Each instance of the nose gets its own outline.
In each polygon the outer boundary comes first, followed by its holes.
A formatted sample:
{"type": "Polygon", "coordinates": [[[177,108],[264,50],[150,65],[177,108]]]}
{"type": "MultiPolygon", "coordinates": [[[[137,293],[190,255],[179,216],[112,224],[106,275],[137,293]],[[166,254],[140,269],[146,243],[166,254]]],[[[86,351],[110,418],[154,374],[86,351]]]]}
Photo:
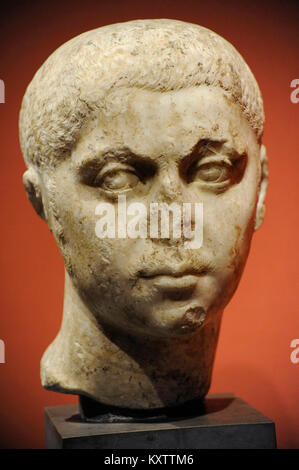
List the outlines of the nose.
{"type": "MultiPolygon", "coordinates": [[[[172,165],[161,169],[157,183],[156,190],[153,195],[152,202],[156,203],[156,219],[150,217],[150,226],[155,225],[157,228],[155,233],[159,236],[154,236],[152,231],[150,237],[155,244],[180,247],[186,241],[191,240],[185,237],[185,232],[183,224],[183,204],[192,201],[192,196],[189,192],[188,186],[182,178],[176,165],[172,165]],[[166,224],[168,228],[168,234],[166,237],[164,230],[166,224]],[[167,205],[170,210],[166,209],[167,205]],[[162,210],[164,206],[165,211],[162,210]],[[178,230],[180,234],[178,237],[178,230]],[[159,210],[157,207],[159,204],[159,210]]],[[[190,229],[193,230],[195,224],[193,210],[190,213],[190,229]]]]}
{"type": "Polygon", "coordinates": [[[184,202],[184,196],[187,197],[185,193],[184,182],[180,176],[178,169],[174,164],[165,168],[161,169],[158,183],[159,187],[156,195],[157,202],[171,203],[174,202],[180,203],[184,202]]]}

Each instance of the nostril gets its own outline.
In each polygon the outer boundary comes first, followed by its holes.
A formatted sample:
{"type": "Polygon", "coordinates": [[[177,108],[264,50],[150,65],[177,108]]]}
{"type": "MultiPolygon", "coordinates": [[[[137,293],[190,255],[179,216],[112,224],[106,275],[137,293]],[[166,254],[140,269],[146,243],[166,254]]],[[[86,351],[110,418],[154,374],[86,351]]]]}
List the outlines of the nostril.
{"type": "Polygon", "coordinates": [[[151,240],[156,244],[169,247],[180,247],[182,246],[184,242],[184,238],[183,237],[179,238],[170,238],[172,237],[164,238],[155,238],[151,237],[151,240]]]}
{"type": "Polygon", "coordinates": [[[174,182],[169,184],[165,184],[162,182],[163,186],[160,190],[159,195],[159,199],[157,202],[165,203],[169,205],[173,203],[175,203],[181,206],[181,208],[183,203],[184,197],[182,187],[180,183],[176,183],[174,182]]]}

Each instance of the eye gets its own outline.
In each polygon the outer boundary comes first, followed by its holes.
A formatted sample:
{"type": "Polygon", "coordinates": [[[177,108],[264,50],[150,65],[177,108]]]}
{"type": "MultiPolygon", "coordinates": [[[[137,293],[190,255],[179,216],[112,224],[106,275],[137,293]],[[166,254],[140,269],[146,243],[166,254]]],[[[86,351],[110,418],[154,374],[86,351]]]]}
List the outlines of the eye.
{"type": "Polygon", "coordinates": [[[138,184],[140,180],[136,173],[132,170],[126,169],[112,169],[107,171],[103,174],[100,173],[95,179],[93,183],[94,186],[100,187],[104,190],[111,191],[123,191],[128,190],[134,188],[138,184]]]}
{"type": "Polygon", "coordinates": [[[230,146],[222,142],[204,142],[200,147],[195,149],[195,151],[191,156],[193,161],[190,165],[186,160],[187,167],[183,168],[183,173],[185,180],[188,184],[193,183],[200,184],[201,188],[210,191],[217,193],[221,193],[229,189],[232,185],[237,184],[242,180],[246,168],[248,156],[246,152],[240,153],[230,146]]]}
{"type": "MultiPolygon", "coordinates": [[[[134,188],[141,183],[145,186],[156,173],[156,165],[149,161],[144,161],[140,162],[136,159],[131,158],[131,162],[123,161],[118,161],[108,158],[104,164],[97,159],[91,159],[81,166],[78,170],[78,175],[81,182],[86,185],[93,187],[98,188],[111,193],[115,192],[128,191],[134,188]]],[[[119,157],[120,160],[122,156],[119,157]]]]}
{"type": "Polygon", "coordinates": [[[194,181],[199,179],[206,182],[211,183],[218,183],[223,182],[229,180],[231,173],[231,166],[223,162],[216,163],[209,162],[211,163],[205,163],[198,166],[195,170],[193,177],[194,181]]]}

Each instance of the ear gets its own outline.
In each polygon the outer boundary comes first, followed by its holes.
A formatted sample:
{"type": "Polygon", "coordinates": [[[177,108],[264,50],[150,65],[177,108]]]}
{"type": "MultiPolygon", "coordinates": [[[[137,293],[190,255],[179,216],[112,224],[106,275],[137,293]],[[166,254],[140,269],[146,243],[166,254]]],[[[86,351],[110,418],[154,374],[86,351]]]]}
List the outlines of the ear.
{"type": "Polygon", "coordinates": [[[42,195],[39,179],[39,177],[35,169],[31,167],[23,174],[23,181],[27,195],[33,207],[38,215],[44,220],[46,220],[44,208],[43,204],[42,195]]]}
{"type": "Polygon", "coordinates": [[[261,180],[260,184],[258,200],[256,209],[255,226],[256,231],[260,226],[262,224],[265,212],[265,207],[264,203],[266,195],[267,188],[268,182],[268,160],[265,146],[261,144],[260,153],[261,175],[261,180]]]}

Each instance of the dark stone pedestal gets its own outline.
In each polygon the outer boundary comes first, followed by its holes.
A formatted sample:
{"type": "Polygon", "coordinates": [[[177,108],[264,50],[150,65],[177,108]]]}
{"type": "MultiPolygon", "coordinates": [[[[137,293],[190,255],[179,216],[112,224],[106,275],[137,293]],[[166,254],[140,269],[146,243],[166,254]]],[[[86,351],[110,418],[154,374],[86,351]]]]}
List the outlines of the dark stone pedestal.
{"type": "Polygon", "coordinates": [[[59,406],[45,408],[45,426],[46,448],[57,449],[186,449],[268,449],[276,447],[275,426],[273,422],[251,406],[239,398],[231,394],[222,394],[218,395],[208,395],[204,402],[204,406],[200,406],[195,412],[196,416],[160,422],[120,422],[94,423],[83,421],[80,415],[78,405],[59,406]]]}

